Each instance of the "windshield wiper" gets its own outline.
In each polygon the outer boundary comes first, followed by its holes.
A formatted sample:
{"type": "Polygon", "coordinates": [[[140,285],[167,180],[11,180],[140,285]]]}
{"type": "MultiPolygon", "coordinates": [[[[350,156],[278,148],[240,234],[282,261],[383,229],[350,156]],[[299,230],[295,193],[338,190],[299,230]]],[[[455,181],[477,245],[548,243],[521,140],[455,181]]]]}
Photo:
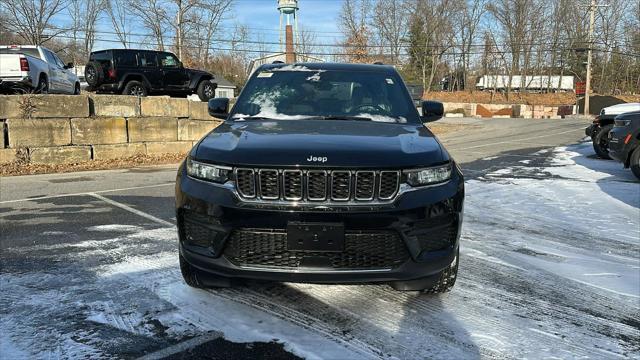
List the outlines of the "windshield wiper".
{"type": "Polygon", "coordinates": [[[240,116],[236,117],[234,117],[230,120],[279,120],[279,119],[261,116],[240,116]]]}
{"type": "Polygon", "coordinates": [[[346,120],[365,121],[372,121],[374,120],[368,117],[339,115],[341,116],[333,115],[329,115],[331,116],[318,116],[314,117],[304,118],[304,120],[346,120]]]}

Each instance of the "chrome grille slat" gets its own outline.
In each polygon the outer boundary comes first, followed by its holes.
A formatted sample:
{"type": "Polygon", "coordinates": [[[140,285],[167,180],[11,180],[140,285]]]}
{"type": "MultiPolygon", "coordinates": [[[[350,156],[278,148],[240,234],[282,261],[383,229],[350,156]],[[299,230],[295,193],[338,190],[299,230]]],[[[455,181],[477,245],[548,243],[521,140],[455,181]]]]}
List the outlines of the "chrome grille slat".
{"type": "Polygon", "coordinates": [[[280,193],[279,174],[278,170],[266,169],[262,169],[258,171],[259,178],[258,176],[260,193],[259,195],[262,199],[271,200],[280,199],[280,193]]]}
{"type": "Polygon", "coordinates": [[[374,198],[376,178],[376,173],[373,171],[357,171],[356,174],[355,197],[356,200],[373,200],[374,198]]]}
{"type": "Polygon", "coordinates": [[[350,171],[336,170],[331,172],[331,183],[330,196],[331,200],[338,201],[348,201],[351,196],[351,183],[352,175],[350,171]]]}
{"type": "Polygon", "coordinates": [[[284,170],[283,173],[283,196],[285,200],[290,200],[297,201],[303,199],[303,172],[300,170],[284,170]]]}
{"type": "Polygon", "coordinates": [[[241,199],[257,201],[292,202],[342,203],[351,201],[364,202],[390,202],[397,196],[400,187],[401,171],[379,170],[361,170],[355,171],[338,169],[328,170],[304,169],[275,169],[235,168],[236,188],[241,199]]]}
{"type": "Polygon", "coordinates": [[[309,170],[306,175],[307,193],[307,199],[310,201],[322,201],[326,200],[327,192],[327,172],[325,171],[309,170]]]}

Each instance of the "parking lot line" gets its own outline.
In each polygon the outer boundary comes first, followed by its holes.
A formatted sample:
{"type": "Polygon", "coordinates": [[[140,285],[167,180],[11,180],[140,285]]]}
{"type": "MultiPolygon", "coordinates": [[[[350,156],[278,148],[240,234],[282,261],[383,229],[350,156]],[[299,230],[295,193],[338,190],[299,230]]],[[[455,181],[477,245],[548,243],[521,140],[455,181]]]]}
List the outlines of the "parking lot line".
{"type": "Polygon", "coordinates": [[[107,203],[125,210],[137,215],[148,219],[158,223],[164,225],[172,227],[176,226],[170,222],[163,220],[152,215],[139,210],[122,203],[107,198],[103,196],[96,193],[87,193],[86,195],[92,196],[107,203]]]}
{"type": "Polygon", "coordinates": [[[158,184],[133,187],[112,189],[106,190],[101,190],[90,192],[73,193],[43,196],[10,200],[0,201],[0,204],[4,204],[20,202],[29,201],[48,199],[77,196],[81,196],[106,193],[122,191],[134,190],[152,188],[166,186],[172,186],[176,185],[172,182],[170,183],[158,184]]]}

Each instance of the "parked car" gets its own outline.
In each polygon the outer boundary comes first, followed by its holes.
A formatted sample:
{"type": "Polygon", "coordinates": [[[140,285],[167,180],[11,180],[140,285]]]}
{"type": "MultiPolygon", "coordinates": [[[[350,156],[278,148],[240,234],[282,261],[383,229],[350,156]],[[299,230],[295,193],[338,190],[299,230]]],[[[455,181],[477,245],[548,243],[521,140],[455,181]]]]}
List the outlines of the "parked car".
{"type": "Polygon", "coordinates": [[[419,114],[402,79],[393,67],[381,65],[310,63],[263,65],[251,76],[230,113],[228,98],[216,98],[209,101],[209,113],[226,121],[196,144],[178,170],[176,188],[176,211],[179,236],[179,262],[185,282],[194,287],[227,286],[239,278],[294,282],[331,283],[388,283],[396,289],[438,293],[451,290],[457,277],[459,240],[463,212],[464,190],[463,176],[456,163],[424,123],[440,119],[443,114],[443,103],[427,101],[422,102],[423,117],[419,114]]]}
{"type": "Polygon", "coordinates": [[[614,119],[614,126],[608,135],[609,141],[610,157],[624,164],[624,168],[630,168],[635,176],[640,180],[640,111],[636,111],[619,115],[614,119]]]}
{"type": "Polygon", "coordinates": [[[128,49],[112,49],[92,52],[88,63],[85,68],[85,79],[93,91],[142,96],[150,94],[167,95],[185,97],[191,94],[197,94],[201,101],[207,101],[214,97],[216,86],[213,75],[207,72],[185,68],[179,59],[173,54],[169,52],[128,49]]]}
{"type": "Polygon", "coordinates": [[[595,119],[591,125],[585,129],[585,135],[592,137],[593,146],[594,150],[599,157],[605,159],[610,159],[609,152],[609,139],[608,134],[614,125],[614,120],[616,116],[627,112],[640,111],[640,103],[623,103],[604,108],[602,109],[600,114],[595,119]]]}
{"type": "Polygon", "coordinates": [[[73,63],[64,64],[56,54],[45,47],[25,45],[11,45],[7,46],[0,46],[0,92],[5,94],[26,93],[37,93],[80,94],[80,82],[73,72],[68,69],[73,67],[73,63]]]}

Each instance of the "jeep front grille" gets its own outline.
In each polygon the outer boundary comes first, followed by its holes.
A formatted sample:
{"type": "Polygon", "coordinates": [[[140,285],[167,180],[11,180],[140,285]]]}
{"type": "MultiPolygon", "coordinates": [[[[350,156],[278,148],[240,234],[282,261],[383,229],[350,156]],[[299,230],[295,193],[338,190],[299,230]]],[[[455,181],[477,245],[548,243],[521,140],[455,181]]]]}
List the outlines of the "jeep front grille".
{"type": "Polygon", "coordinates": [[[272,201],[311,202],[333,202],[337,203],[352,201],[359,202],[390,201],[394,199],[398,192],[401,178],[400,171],[385,171],[363,170],[359,171],[341,170],[297,170],[238,168],[235,172],[236,187],[239,195],[244,199],[252,199],[272,201]]]}

